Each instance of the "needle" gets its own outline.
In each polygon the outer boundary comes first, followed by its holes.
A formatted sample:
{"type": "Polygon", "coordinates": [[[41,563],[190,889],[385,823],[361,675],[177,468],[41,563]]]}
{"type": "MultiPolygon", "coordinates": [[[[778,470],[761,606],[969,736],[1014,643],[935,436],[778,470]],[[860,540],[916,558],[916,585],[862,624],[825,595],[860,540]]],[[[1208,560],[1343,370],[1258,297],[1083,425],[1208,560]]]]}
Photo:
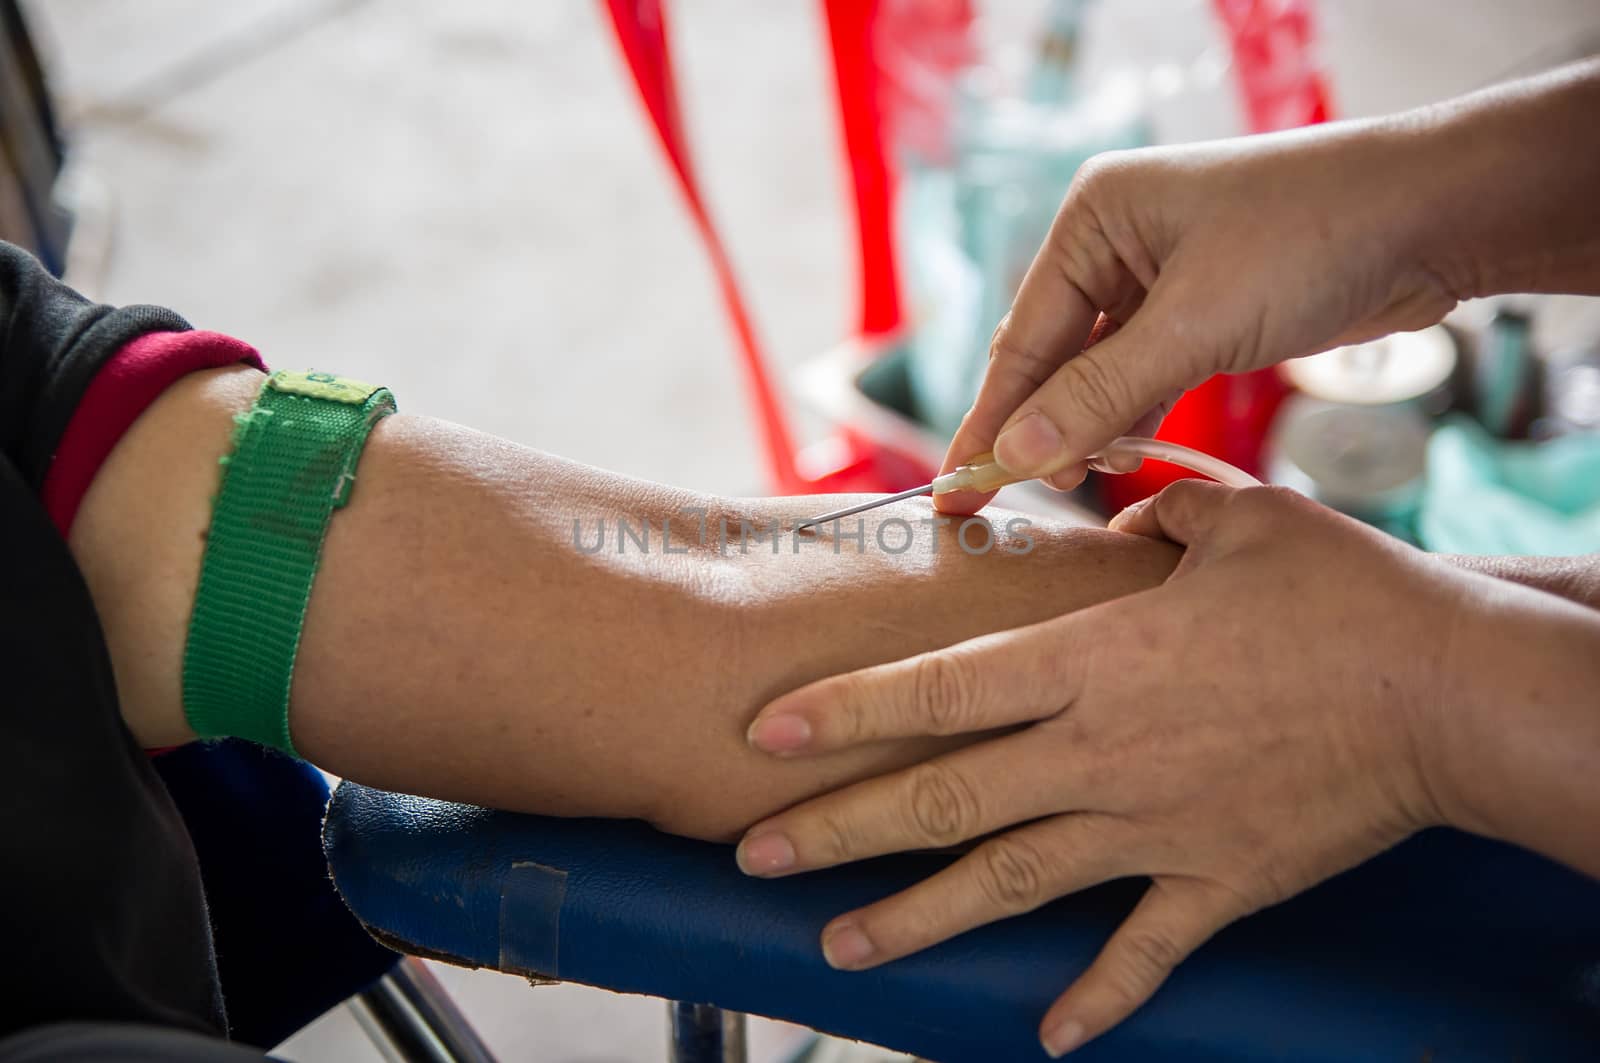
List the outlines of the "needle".
{"type": "Polygon", "coordinates": [[[795,532],[921,495],[943,494],[959,490],[991,491],[1019,480],[1008,473],[986,452],[975,457],[969,462],[948,473],[935,478],[931,483],[895,494],[827,513],[802,522],[796,526],[795,532]]]}
{"type": "Polygon", "coordinates": [[[802,522],[796,525],[795,532],[870,510],[895,502],[923,495],[932,495],[936,486],[932,483],[885,497],[873,499],[857,505],[829,512],[802,522]]]}

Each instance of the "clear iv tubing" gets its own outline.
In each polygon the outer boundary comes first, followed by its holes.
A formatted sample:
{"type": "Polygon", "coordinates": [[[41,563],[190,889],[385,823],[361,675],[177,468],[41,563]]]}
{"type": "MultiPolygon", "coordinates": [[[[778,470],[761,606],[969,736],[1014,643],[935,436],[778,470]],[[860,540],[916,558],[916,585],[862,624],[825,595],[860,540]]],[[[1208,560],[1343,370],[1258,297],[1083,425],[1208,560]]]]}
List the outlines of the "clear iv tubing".
{"type": "MultiPolygon", "coordinates": [[[[1113,441],[1098,454],[1087,459],[1092,466],[1104,472],[1120,472],[1109,461],[1115,458],[1148,458],[1170,463],[1211,478],[1225,485],[1237,487],[1261,486],[1261,482],[1253,476],[1230,464],[1206,453],[1174,443],[1149,438],[1123,436],[1113,441]]],[[[996,463],[991,454],[983,454],[952,471],[936,478],[931,485],[935,495],[959,490],[988,491],[1019,481],[996,463]]]]}
{"type": "Polygon", "coordinates": [[[1103,472],[1120,472],[1106,463],[1107,459],[1122,456],[1157,459],[1199,473],[1227,486],[1240,487],[1262,486],[1261,480],[1231,464],[1202,451],[1158,439],[1123,436],[1113,441],[1100,454],[1089,459],[1090,465],[1103,472]]]}

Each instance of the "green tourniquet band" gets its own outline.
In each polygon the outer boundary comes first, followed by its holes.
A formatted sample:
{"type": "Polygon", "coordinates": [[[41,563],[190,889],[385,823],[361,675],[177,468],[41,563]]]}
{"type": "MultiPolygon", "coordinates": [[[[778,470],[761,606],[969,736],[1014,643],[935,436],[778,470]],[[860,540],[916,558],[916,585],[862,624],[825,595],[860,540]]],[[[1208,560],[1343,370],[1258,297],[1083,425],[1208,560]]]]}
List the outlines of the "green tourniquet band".
{"type": "Polygon", "coordinates": [[[183,693],[185,715],[200,737],[241,737],[295,754],[288,723],[290,684],[308,602],[331,512],[348,503],[360,454],[374,423],[396,409],[393,395],[385,389],[319,372],[277,372],[268,377],[251,412],[237,417],[233,453],[221,459],[224,477],[215,503],[184,656],[183,693]]]}

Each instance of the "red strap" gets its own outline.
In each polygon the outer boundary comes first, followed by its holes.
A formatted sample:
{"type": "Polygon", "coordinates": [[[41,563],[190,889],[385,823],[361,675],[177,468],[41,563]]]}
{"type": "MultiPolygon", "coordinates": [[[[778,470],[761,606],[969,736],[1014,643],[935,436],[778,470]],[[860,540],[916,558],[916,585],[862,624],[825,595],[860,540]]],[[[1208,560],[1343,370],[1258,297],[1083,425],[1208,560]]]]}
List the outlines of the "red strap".
{"type": "Polygon", "coordinates": [[[770,478],[778,492],[801,493],[808,488],[798,472],[792,438],[751,322],[744,297],[721,238],[707,210],[693,170],[675,86],[660,0],[606,0],[606,10],[643,102],[679,182],[695,226],[706,247],[729,321],[735,334],[748,391],[759,418],[770,478]]]}
{"type": "Polygon", "coordinates": [[[1228,37],[1251,132],[1265,132],[1327,122],[1332,111],[1327,83],[1315,63],[1315,16],[1313,0],[1212,0],[1228,37]]]}
{"type": "Polygon", "coordinates": [[[99,369],[83,395],[61,439],[42,486],[42,501],[63,538],[69,533],[83,497],[106,458],[129,427],[172,384],[190,372],[242,363],[264,371],[265,367],[254,347],[215,331],[146,333],[123,346],[99,369]]]}
{"type": "Polygon", "coordinates": [[[885,110],[874,26],[879,0],[824,0],[837,87],[845,153],[855,204],[859,247],[860,311],[859,333],[867,337],[896,331],[902,320],[898,288],[892,224],[894,175],[884,150],[885,110]]]}

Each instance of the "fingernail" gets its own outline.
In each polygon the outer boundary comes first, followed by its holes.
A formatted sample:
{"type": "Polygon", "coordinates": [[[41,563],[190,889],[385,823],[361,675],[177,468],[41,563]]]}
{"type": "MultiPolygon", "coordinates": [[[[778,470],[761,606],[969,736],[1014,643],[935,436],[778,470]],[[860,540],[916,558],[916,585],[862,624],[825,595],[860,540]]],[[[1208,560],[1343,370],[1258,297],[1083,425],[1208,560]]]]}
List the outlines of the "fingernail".
{"type": "Polygon", "coordinates": [[[813,734],[809,722],[802,717],[786,714],[780,714],[758,718],[749,728],[747,739],[752,746],[764,752],[779,754],[796,752],[808,745],[813,734]]]}
{"type": "Polygon", "coordinates": [[[1052,422],[1042,412],[1034,411],[1000,434],[994,445],[993,453],[1000,464],[1009,472],[1020,475],[1035,475],[1051,465],[1059,455],[1063,445],[1062,437],[1052,422]]]}
{"type": "Polygon", "coordinates": [[[754,876],[765,876],[781,873],[793,867],[796,862],[796,853],[790,840],[781,832],[774,831],[744,838],[736,851],[736,860],[742,872],[754,876]]]}
{"type": "Polygon", "coordinates": [[[838,926],[823,938],[822,945],[825,958],[831,967],[842,970],[852,970],[864,965],[875,954],[875,948],[862,931],[853,924],[847,923],[838,926]]]}
{"type": "Polygon", "coordinates": [[[1045,1051],[1053,1058],[1058,1058],[1078,1047],[1084,1041],[1085,1029],[1081,1022],[1065,1017],[1053,1024],[1044,1034],[1041,1039],[1045,1051]]]}

